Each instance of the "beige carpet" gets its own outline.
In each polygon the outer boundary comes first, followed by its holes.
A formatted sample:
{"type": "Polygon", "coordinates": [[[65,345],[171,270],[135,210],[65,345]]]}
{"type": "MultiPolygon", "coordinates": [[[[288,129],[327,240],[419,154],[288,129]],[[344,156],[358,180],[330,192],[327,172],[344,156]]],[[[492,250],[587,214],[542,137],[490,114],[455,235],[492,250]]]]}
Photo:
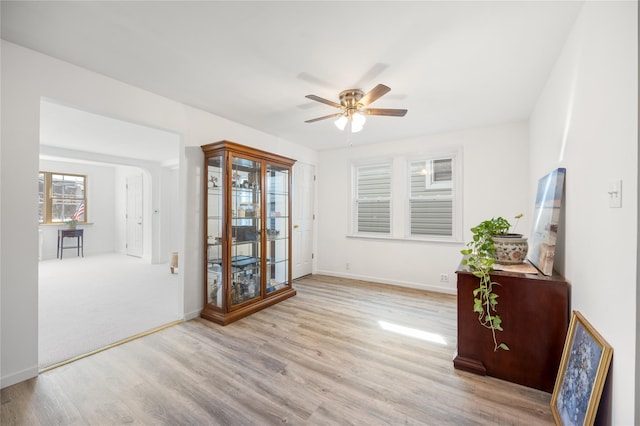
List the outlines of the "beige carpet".
{"type": "Polygon", "coordinates": [[[39,368],[44,368],[172,322],[182,318],[182,285],[178,274],[171,274],[168,264],[151,265],[138,258],[118,254],[78,257],[65,255],[63,260],[56,259],[39,262],[39,368]]]}

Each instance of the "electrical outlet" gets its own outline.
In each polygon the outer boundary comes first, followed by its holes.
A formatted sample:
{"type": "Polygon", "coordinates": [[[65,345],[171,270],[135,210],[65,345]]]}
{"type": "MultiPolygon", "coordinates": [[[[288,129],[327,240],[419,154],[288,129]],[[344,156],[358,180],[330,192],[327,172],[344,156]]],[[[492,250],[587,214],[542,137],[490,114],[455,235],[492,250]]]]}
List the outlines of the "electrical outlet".
{"type": "Polygon", "coordinates": [[[441,273],[440,276],[440,282],[448,282],[449,280],[449,275],[445,273],[441,273]]]}
{"type": "Polygon", "coordinates": [[[350,263],[346,263],[346,270],[349,270],[350,268],[350,263]]]}

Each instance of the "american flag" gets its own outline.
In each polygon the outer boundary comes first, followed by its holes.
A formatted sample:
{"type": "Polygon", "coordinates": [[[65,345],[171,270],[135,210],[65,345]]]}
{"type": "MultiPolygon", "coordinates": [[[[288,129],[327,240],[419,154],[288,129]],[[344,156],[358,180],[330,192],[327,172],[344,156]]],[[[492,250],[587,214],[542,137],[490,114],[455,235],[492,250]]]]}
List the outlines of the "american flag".
{"type": "Polygon", "coordinates": [[[76,211],[73,215],[72,218],[72,220],[79,220],[79,219],[85,212],[85,207],[84,202],[81,202],[76,211]]]}

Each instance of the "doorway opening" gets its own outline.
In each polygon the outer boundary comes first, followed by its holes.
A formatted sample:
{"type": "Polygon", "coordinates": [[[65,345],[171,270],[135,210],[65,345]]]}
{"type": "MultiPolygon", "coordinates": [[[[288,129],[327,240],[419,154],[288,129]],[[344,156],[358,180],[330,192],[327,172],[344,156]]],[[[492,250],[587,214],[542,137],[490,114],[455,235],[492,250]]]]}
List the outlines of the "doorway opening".
{"type": "Polygon", "coordinates": [[[313,270],[314,255],[313,252],[313,237],[315,233],[315,216],[314,212],[315,200],[315,169],[314,165],[298,162],[293,166],[293,207],[292,211],[293,215],[292,254],[293,261],[292,268],[292,278],[295,279],[311,274],[313,270]]]}
{"type": "MultiPolygon", "coordinates": [[[[84,258],[69,249],[61,258],[57,257],[57,235],[62,223],[40,223],[38,329],[39,351],[39,368],[43,369],[183,318],[183,279],[181,274],[172,274],[169,267],[171,252],[183,250],[179,231],[182,227],[181,211],[170,201],[178,198],[179,164],[181,141],[177,134],[87,112],[44,98],[41,102],[40,133],[40,171],[86,176],[85,197],[85,222],[77,225],[84,233],[84,258]]],[[[41,192],[43,198],[48,196],[46,190],[41,192]]]]}

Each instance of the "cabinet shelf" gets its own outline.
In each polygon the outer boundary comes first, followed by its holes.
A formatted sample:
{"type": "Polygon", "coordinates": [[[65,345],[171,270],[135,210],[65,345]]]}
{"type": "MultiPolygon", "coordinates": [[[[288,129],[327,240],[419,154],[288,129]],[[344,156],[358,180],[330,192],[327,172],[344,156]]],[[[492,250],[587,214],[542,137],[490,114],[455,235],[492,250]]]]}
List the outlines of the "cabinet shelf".
{"type": "Polygon", "coordinates": [[[259,241],[252,240],[250,241],[237,241],[232,243],[232,247],[237,247],[246,245],[255,244],[259,243],[259,241]]]}
{"type": "Polygon", "coordinates": [[[231,190],[235,193],[246,193],[244,194],[251,193],[257,193],[259,190],[260,189],[256,187],[252,188],[246,188],[238,186],[232,186],[231,190]]]}
{"type": "Polygon", "coordinates": [[[206,254],[204,287],[205,299],[201,317],[225,325],[293,296],[297,293],[292,287],[291,272],[291,222],[288,214],[291,210],[291,169],[295,160],[226,141],[203,145],[205,169],[205,186],[215,182],[218,186],[209,188],[204,194],[204,227],[206,254]]]}

